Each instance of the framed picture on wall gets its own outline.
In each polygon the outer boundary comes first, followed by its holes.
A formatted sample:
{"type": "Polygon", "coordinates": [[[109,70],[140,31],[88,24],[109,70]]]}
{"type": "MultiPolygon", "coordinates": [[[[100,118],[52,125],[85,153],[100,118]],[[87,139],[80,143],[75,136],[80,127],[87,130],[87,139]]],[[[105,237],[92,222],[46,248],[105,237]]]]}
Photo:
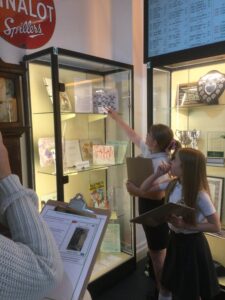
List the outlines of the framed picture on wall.
{"type": "Polygon", "coordinates": [[[177,106],[186,106],[201,105],[201,101],[200,101],[197,89],[197,83],[195,82],[191,83],[180,84],[178,85],[177,98],[177,106]]]}
{"type": "Polygon", "coordinates": [[[221,216],[221,211],[223,195],[224,179],[225,178],[220,177],[216,177],[208,176],[207,178],[208,180],[211,196],[212,201],[214,205],[219,216],[220,218],[221,216]]]}

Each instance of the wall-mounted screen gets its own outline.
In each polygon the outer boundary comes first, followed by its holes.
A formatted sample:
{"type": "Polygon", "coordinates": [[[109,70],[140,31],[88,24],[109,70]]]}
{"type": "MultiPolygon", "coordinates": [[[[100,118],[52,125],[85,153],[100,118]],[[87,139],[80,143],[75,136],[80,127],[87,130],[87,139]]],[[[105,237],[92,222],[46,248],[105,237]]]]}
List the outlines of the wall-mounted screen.
{"type": "Polygon", "coordinates": [[[207,45],[218,43],[225,41],[225,1],[221,0],[145,0],[145,23],[145,61],[158,56],[174,53],[184,50],[188,50],[207,45]]]}

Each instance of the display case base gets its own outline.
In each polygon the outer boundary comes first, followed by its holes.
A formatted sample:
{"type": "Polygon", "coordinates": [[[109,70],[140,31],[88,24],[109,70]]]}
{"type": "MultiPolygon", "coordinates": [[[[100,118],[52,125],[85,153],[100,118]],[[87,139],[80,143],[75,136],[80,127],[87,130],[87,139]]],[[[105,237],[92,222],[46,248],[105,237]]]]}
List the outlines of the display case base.
{"type": "MultiPolygon", "coordinates": [[[[102,261],[104,260],[101,256],[101,260],[98,258],[90,280],[90,282],[88,286],[88,289],[91,294],[93,298],[98,295],[99,295],[104,291],[112,287],[113,286],[123,278],[136,269],[136,261],[135,257],[129,257],[131,256],[123,253],[118,253],[114,258],[118,257],[117,262],[119,262],[119,258],[123,259],[119,263],[115,264],[111,264],[109,268],[109,265],[106,271],[106,269],[102,269],[101,273],[100,270],[96,271],[96,266],[99,267],[100,261],[102,261]],[[124,260],[124,259],[126,255],[126,260],[124,260]]],[[[112,259],[113,254],[106,254],[108,255],[103,255],[105,260],[110,259],[112,259]]]]}

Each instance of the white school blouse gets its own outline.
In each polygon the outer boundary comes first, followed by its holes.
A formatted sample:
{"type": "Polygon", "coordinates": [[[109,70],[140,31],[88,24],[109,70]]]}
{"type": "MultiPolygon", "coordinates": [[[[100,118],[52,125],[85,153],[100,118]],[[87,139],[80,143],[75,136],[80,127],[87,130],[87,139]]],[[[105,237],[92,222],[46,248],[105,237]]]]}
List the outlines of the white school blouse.
{"type": "MultiPolygon", "coordinates": [[[[216,211],[208,193],[204,191],[200,191],[198,194],[196,207],[195,210],[196,222],[198,223],[202,223],[207,222],[206,217],[211,215],[215,213],[216,211]]],[[[178,182],[177,182],[174,188],[169,197],[169,201],[167,202],[174,203],[182,203],[182,185],[178,182]]],[[[186,234],[191,233],[198,232],[198,230],[189,230],[177,228],[170,223],[168,223],[170,229],[177,233],[182,233],[186,234]]],[[[161,184],[160,186],[164,185],[165,184],[161,184]]]]}

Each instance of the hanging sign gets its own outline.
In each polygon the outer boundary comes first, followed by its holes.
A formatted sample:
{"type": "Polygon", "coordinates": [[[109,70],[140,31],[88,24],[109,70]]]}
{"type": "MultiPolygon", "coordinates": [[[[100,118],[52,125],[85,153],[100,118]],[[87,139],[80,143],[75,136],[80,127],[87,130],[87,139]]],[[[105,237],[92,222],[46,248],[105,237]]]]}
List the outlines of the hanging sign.
{"type": "Polygon", "coordinates": [[[56,18],[55,8],[53,0],[0,0],[0,36],[8,42],[13,45],[20,48],[31,49],[39,48],[45,44],[49,41],[53,33],[55,28],[56,18]]]}

